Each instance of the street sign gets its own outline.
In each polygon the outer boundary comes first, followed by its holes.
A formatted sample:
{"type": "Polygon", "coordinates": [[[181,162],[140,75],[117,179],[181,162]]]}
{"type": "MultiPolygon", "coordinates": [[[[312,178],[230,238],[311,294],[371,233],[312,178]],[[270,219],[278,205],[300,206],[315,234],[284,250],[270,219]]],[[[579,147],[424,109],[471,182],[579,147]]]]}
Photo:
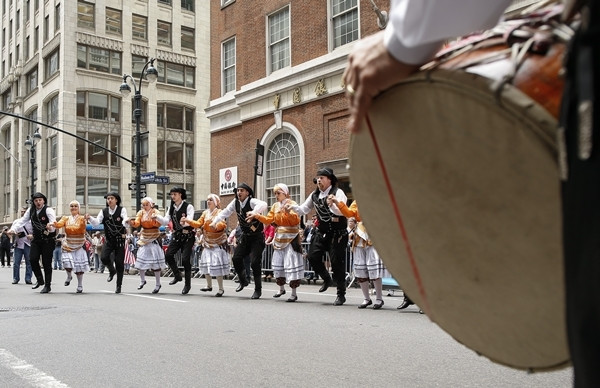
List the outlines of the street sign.
{"type": "Polygon", "coordinates": [[[146,172],[148,173],[144,173],[140,174],[140,179],[141,183],[154,183],[155,175],[157,173],[153,172],[146,172]]]}
{"type": "Polygon", "coordinates": [[[170,182],[170,178],[167,176],[155,176],[154,181],[154,183],[159,184],[163,184],[163,185],[171,183],[170,182]]]}
{"type": "Polygon", "coordinates": [[[140,198],[142,198],[146,197],[146,193],[145,191],[141,191],[140,194],[140,198]]]}
{"type": "MultiPolygon", "coordinates": [[[[133,181],[132,183],[128,183],[128,189],[134,191],[132,190],[136,190],[136,185],[133,181]]],[[[141,191],[142,190],[146,190],[146,184],[142,183],[144,184],[140,184],[141,191]]]]}

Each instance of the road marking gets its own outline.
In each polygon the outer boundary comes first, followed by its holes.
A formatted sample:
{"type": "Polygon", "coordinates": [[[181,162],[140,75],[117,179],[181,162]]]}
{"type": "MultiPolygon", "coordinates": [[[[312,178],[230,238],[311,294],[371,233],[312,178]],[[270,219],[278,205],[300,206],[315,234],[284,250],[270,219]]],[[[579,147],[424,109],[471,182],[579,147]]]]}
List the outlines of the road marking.
{"type": "Polygon", "coordinates": [[[13,355],[9,351],[0,348],[0,364],[1,364],[9,369],[15,374],[33,386],[38,387],[69,388],[69,386],[57,380],[53,377],[41,371],[25,361],[20,359],[13,355]]]}
{"type": "MultiPolygon", "coordinates": [[[[150,295],[145,295],[126,293],[122,293],[122,295],[151,299],[159,300],[164,301],[168,301],[182,303],[187,303],[188,301],[167,298],[148,296],[150,295]]],[[[110,293],[114,293],[114,291],[104,290],[100,290],[101,292],[110,293]]]]}

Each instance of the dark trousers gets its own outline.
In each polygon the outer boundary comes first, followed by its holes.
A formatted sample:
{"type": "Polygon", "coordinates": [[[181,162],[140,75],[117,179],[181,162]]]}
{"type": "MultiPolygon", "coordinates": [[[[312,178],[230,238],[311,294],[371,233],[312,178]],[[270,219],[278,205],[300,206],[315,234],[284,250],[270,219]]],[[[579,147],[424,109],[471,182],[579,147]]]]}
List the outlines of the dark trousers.
{"type": "Polygon", "coordinates": [[[600,387],[600,128],[600,36],[600,1],[588,1],[592,8],[590,26],[590,32],[578,32],[573,40],[568,62],[561,121],[565,129],[568,175],[562,186],[564,263],[565,267],[567,332],[574,373],[575,387],[600,387]],[[594,96],[591,143],[592,147],[590,158],[579,157],[581,134],[578,121],[578,109],[580,101],[589,99],[590,95],[594,96]]]}
{"type": "Polygon", "coordinates": [[[55,245],[55,241],[52,239],[41,239],[35,238],[31,241],[30,252],[30,261],[32,269],[38,283],[50,285],[52,280],[52,264],[53,252],[55,245]],[[44,271],[44,276],[42,273],[40,265],[40,256],[44,271]]]}
{"type": "Polygon", "coordinates": [[[168,247],[165,254],[165,260],[173,272],[176,278],[181,276],[180,274],[178,265],[176,261],[175,256],[178,251],[181,251],[182,263],[184,268],[185,280],[185,286],[191,286],[191,273],[192,269],[191,258],[195,241],[192,234],[192,237],[185,239],[179,239],[173,238],[168,247]]]}
{"type": "Polygon", "coordinates": [[[5,266],[5,257],[6,255],[7,265],[9,265],[10,267],[11,261],[11,255],[10,246],[6,247],[0,247],[0,257],[1,265],[5,266]]]}
{"type": "Polygon", "coordinates": [[[106,240],[106,242],[104,245],[101,256],[101,260],[105,267],[109,269],[109,274],[117,274],[117,281],[116,286],[121,288],[123,279],[124,271],[124,246],[117,246],[119,245],[116,241],[106,240]],[[111,259],[111,254],[114,254],[114,265],[111,259]]]}
{"type": "Polygon", "coordinates": [[[333,274],[333,278],[336,282],[337,286],[337,294],[343,296],[346,292],[346,249],[348,241],[348,235],[346,229],[343,230],[330,232],[324,235],[320,232],[314,233],[310,245],[308,255],[308,260],[316,274],[322,277],[325,281],[329,281],[331,278],[323,262],[323,257],[325,253],[329,253],[333,274]]]}
{"type": "Polygon", "coordinates": [[[249,255],[251,260],[251,264],[254,280],[255,290],[259,291],[262,289],[261,282],[261,271],[262,253],[265,246],[264,237],[262,233],[255,234],[242,234],[240,241],[236,247],[232,259],[234,267],[240,281],[249,275],[245,272],[244,263],[244,258],[249,255]]]}

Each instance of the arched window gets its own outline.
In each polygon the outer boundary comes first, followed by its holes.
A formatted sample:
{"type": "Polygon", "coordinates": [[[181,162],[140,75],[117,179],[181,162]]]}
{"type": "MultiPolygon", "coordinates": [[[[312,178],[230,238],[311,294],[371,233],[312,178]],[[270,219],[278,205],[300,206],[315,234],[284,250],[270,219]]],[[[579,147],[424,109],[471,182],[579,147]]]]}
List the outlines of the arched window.
{"type": "Polygon", "coordinates": [[[273,188],[276,183],[283,183],[288,186],[291,198],[297,202],[301,201],[300,193],[301,173],[301,154],[298,142],[294,135],[290,133],[285,132],[276,136],[271,142],[266,153],[266,166],[265,170],[266,180],[265,195],[264,197],[269,205],[273,204],[275,200],[273,193],[273,188]]]}

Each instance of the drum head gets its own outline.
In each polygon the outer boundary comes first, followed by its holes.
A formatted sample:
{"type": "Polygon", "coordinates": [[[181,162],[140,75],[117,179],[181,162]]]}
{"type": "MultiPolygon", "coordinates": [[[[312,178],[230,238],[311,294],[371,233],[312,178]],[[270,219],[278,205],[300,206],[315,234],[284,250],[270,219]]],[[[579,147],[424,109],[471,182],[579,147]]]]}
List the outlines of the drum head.
{"type": "Polygon", "coordinates": [[[352,186],[364,221],[376,248],[387,267],[413,301],[423,308],[430,318],[458,341],[495,362],[520,369],[547,370],[568,365],[569,359],[566,338],[558,172],[555,140],[557,124],[555,119],[514,87],[505,87],[500,100],[490,90],[491,81],[479,76],[458,71],[438,70],[427,74],[421,73],[378,97],[369,112],[372,136],[367,122],[352,139],[350,161],[352,186]],[[399,210],[398,217],[394,211],[394,202],[399,210]]]}

